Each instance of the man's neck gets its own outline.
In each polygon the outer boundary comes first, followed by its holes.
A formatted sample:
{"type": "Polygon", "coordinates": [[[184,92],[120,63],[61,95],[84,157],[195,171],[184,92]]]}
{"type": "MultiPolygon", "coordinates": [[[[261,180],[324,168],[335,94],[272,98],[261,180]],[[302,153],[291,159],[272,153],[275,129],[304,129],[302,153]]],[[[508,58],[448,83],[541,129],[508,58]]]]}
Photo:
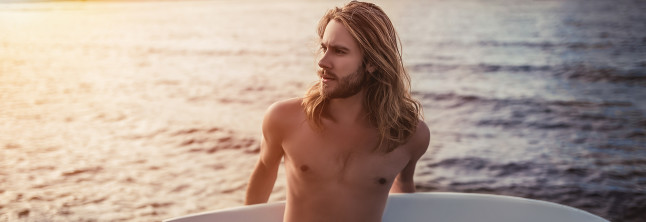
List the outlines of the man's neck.
{"type": "Polygon", "coordinates": [[[362,90],[354,95],[347,98],[336,98],[329,101],[329,105],[327,110],[333,121],[337,123],[361,123],[365,122],[365,111],[363,107],[364,94],[364,90],[362,90]]]}

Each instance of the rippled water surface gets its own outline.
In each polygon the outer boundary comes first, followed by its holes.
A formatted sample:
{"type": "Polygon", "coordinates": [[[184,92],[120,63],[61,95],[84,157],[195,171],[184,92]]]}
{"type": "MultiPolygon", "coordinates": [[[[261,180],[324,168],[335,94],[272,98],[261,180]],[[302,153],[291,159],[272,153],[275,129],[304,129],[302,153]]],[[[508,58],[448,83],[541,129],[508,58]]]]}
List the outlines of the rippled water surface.
{"type": "MultiPolygon", "coordinates": [[[[60,2],[0,3],[0,221],[151,221],[186,214],[241,205],[247,178],[257,157],[260,120],[266,107],[275,101],[301,95],[315,78],[315,25],[326,9],[345,2],[275,1],[220,1],[60,2]]],[[[646,204],[646,13],[646,2],[622,0],[519,1],[505,0],[481,1],[411,1],[377,1],[390,14],[402,39],[405,64],[413,79],[413,94],[424,106],[426,123],[431,127],[431,143],[416,172],[417,191],[448,191],[502,194],[551,201],[582,209],[614,221],[643,221],[646,204]]],[[[270,201],[284,200],[285,192],[282,170],[270,201]]]]}

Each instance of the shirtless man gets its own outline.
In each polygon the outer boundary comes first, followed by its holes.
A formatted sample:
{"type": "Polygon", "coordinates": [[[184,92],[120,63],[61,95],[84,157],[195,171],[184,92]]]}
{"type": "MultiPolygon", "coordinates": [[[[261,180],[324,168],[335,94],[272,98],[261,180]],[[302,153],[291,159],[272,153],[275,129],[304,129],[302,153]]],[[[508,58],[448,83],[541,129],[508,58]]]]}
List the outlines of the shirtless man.
{"type": "Polygon", "coordinates": [[[320,21],[318,31],[321,47],[318,64],[320,68],[318,74],[320,78],[308,91],[304,97],[275,102],[265,114],[262,126],[263,138],[261,142],[260,157],[250,179],[244,204],[254,204],[267,202],[275,182],[279,166],[283,157],[288,186],[284,222],[380,222],[389,192],[415,192],[413,179],[416,162],[425,152],[429,143],[429,131],[424,122],[420,120],[421,105],[410,97],[410,80],[403,67],[396,33],[392,24],[384,12],[374,4],[353,1],[343,7],[330,10],[320,21]]]}

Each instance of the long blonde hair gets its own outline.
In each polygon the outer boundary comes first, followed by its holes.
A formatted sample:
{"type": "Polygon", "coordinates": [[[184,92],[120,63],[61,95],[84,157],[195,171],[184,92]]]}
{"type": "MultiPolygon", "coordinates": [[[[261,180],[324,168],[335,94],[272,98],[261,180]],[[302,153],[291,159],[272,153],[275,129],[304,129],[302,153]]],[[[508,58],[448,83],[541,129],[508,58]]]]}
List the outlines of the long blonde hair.
{"type": "MultiPolygon", "coordinates": [[[[371,64],[377,69],[373,72],[364,72],[364,83],[365,95],[363,107],[370,123],[377,128],[379,135],[379,144],[376,148],[376,151],[387,153],[406,142],[415,131],[421,115],[421,104],[412,98],[410,92],[410,78],[403,66],[400,48],[401,43],[395,30],[390,20],[381,8],[371,3],[353,1],[340,8],[336,7],[330,10],[323,16],[318,25],[318,36],[322,39],[326,26],[332,19],[343,24],[360,46],[363,57],[363,65],[371,64]]],[[[302,103],[307,117],[317,128],[322,128],[322,119],[328,100],[320,91],[321,83],[317,82],[307,91],[302,103]]]]}

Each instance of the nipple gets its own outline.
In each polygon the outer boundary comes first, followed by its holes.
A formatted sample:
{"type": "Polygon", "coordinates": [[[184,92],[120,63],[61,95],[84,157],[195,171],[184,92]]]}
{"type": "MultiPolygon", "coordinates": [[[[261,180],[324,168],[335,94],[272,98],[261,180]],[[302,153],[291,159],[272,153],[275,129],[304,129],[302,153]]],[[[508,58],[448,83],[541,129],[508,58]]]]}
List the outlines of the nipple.
{"type": "Polygon", "coordinates": [[[383,185],[388,181],[384,178],[379,178],[378,183],[382,185],[383,185]]]}
{"type": "Polygon", "coordinates": [[[308,171],[309,169],[310,168],[306,165],[301,165],[300,168],[301,171],[304,172],[308,171]]]}

